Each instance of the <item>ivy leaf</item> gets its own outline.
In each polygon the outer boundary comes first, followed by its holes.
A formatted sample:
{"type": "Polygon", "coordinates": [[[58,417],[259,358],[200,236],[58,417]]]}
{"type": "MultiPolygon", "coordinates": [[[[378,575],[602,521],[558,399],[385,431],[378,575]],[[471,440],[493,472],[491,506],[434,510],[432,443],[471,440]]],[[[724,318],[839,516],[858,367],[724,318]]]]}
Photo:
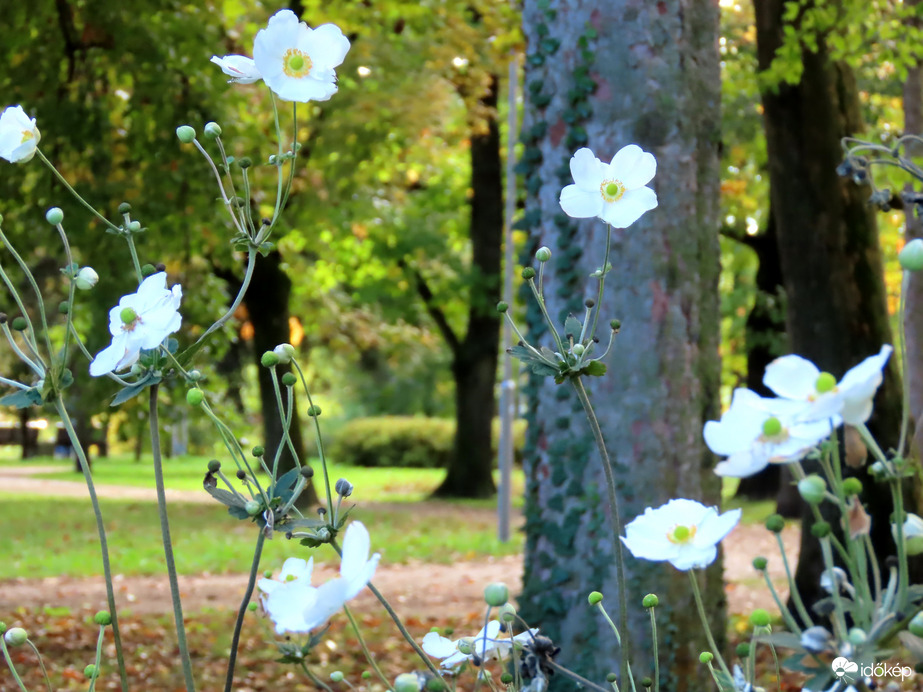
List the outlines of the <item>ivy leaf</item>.
{"type": "Polygon", "coordinates": [[[0,398],[0,405],[7,406],[14,406],[21,409],[34,405],[40,405],[43,401],[41,392],[35,387],[21,390],[6,395],[0,398]]]}

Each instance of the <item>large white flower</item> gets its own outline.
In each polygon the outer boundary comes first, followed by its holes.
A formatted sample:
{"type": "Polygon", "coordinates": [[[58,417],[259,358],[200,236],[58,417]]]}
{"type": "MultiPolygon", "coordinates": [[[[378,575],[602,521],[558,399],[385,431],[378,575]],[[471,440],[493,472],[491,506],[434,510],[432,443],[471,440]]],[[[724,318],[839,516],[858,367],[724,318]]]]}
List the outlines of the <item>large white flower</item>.
{"type": "Polygon", "coordinates": [[[560,196],[560,206],[569,216],[577,218],[599,217],[616,228],[628,227],[647,211],[657,207],[657,196],[653,189],[645,186],[656,174],[656,161],[653,155],[642,150],[639,146],[631,144],[618,151],[609,164],[604,163],[587,148],[582,148],[575,153],[570,162],[570,167],[575,183],[564,188],[560,196]]]}
{"type": "Polygon", "coordinates": [[[696,501],[685,499],[674,499],[657,509],[649,508],[626,526],[626,536],[620,538],[635,557],[655,561],[668,561],[676,568],[684,571],[694,568],[703,568],[712,563],[717,555],[717,545],[739,522],[742,512],[739,508],[720,515],[715,507],[707,507],[696,501]]]}
{"type": "Polygon", "coordinates": [[[25,163],[32,159],[36,151],[41,135],[36,125],[36,120],[29,117],[19,105],[6,108],[0,116],[0,157],[12,163],[25,163]]]}
{"type": "Polygon", "coordinates": [[[256,68],[269,87],[283,100],[303,102],[328,100],[337,90],[335,68],[342,63],[350,47],[350,43],[339,28],[332,24],[325,24],[312,29],[289,10],[281,10],[271,17],[267,27],[257,33],[254,45],[254,60],[256,68]]]}
{"type": "Polygon", "coordinates": [[[367,529],[359,522],[353,522],[347,529],[343,543],[340,576],[317,587],[310,585],[314,559],[307,561],[295,558],[287,559],[277,580],[263,578],[258,582],[263,608],[275,624],[277,633],[291,632],[304,633],[322,625],[348,601],[355,597],[371,580],[380,558],[378,552],[369,559],[370,539],[367,529]]]}
{"type": "Polygon", "coordinates": [[[251,84],[261,79],[261,75],[255,64],[254,60],[245,56],[232,54],[221,57],[214,56],[209,60],[220,67],[224,73],[230,77],[229,83],[251,84]]]}
{"type": "Polygon", "coordinates": [[[527,645],[538,632],[538,629],[531,629],[509,638],[499,639],[500,623],[494,620],[489,622],[474,637],[451,640],[433,631],[425,635],[421,643],[424,651],[434,658],[444,659],[440,664],[443,669],[453,669],[476,656],[482,661],[491,658],[501,660],[508,656],[516,643],[527,645]],[[464,651],[459,650],[459,645],[464,642],[464,651]]]}
{"type": "Polygon", "coordinates": [[[170,289],[166,289],[166,272],[158,272],[144,279],[135,293],[122,297],[117,305],[109,311],[109,328],[113,338],[111,344],[97,355],[90,365],[90,375],[99,376],[127,368],[138,360],[141,349],[156,349],[166,337],[178,330],[181,324],[181,317],[178,311],[182,296],[182,288],[177,284],[170,289]]]}
{"type": "Polygon", "coordinates": [[[801,421],[815,421],[840,415],[846,424],[856,426],[865,423],[871,415],[874,396],[883,379],[882,372],[893,350],[890,345],[884,345],[878,354],[869,357],[848,371],[838,383],[831,373],[822,372],[811,362],[797,355],[784,356],[773,361],[766,369],[763,383],[782,398],[810,403],[799,417],[801,421]]]}
{"type": "Polygon", "coordinates": [[[710,421],[705,424],[703,433],[706,444],[714,453],[729,457],[716,466],[715,471],[719,476],[746,477],[761,471],[770,463],[784,463],[801,459],[808,451],[831,433],[832,427],[829,420],[807,423],[797,423],[797,416],[805,409],[806,403],[794,401],[765,399],[748,389],[736,389],[730,407],[722,416],[720,421],[710,421]]]}

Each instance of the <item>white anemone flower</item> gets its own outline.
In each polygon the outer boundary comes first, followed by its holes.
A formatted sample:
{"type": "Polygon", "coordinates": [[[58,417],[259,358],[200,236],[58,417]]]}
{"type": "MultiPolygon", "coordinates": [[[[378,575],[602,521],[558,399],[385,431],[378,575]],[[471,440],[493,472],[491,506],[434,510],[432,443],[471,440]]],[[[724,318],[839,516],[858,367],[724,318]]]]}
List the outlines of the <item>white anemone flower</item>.
{"type": "Polygon", "coordinates": [[[560,194],[560,204],[565,213],[574,218],[600,218],[615,228],[626,228],[636,221],[646,212],[657,207],[658,203],[655,191],[646,185],[656,174],[656,161],[653,155],[643,151],[638,145],[630,144],[617,152],[609,164],[603,163],[589,148],[581,148],[571,158],[570,167],[575,183],[565,187],[560,194]]]}
{"type": "Polygon", "coordinates": [[[775,360],[766,367],[763,383],[781,398],[810,403],[799,418],[805,421],[826,419],[839,415],[847,425],[857,426],[866,422],[871,415],[874,396],[883,379],[882,372],[893,350],[890,345],[884,345],[878,354],[869,357],[848,371],[838,383],[831,373],[822,372],[811,362],[797,355],[784,356],[775,360]]]}
{"type": "Polygon", "coordinates": [[[30,161],[33,157],[41,138],[40,132],[36,125],[36,119],[28,117],[20,105],[6,108],[0,116],[0,157],[12,163],[24,163],[30,161]]]}
{"type": "Polygon", "coordinates": [[[90,375],[99,376],[128,368],[139,359],[141,349],[156,349],[165,338],[179,329],[181,324],[181,316],[178,311],[182,296],[182,288],[178,283],[170,289],[166,289],[166,272],[158,272],[144,279],[135,293],[122,297],[117,305],[109,311],[109,327],[112,338],[111,344],[97,355],[90,365],[90,375]]]}
{"type": "Polygon", "coordinates": [[[833,428],[829,420],[807,423],[797,423],[797,417],[805,408],[805,403],[793,401],[764,399],[749,389],[736,389],[730,407],[722,416],[720,421],[709,421],[704,425],[703,435],[707,445],[715,454],[729,457],[717,465],[715,471],[716,475],[742,478],[750,476],[762,470],[770,463],[785,463],[801,459],[812,448],[831,433],[833,428]]]}
{"type": "Polygon", "coordinates": [[[289,10],[281,10],[271,17],[267,27],[257,33],[254,44],[254,60],[256,68],[269,87],[282,99],[296,102],[327,101],[337,90],[336,77],[334,69],[342,63],[350,47],[350,43],[339,28],[332,24],[325,24],[312,29],[289,10]]]}
{"type": "Polygon", "coordinates": [[[255,64],[254,60],[246,56],[233,54],[221,57],[213,56],[209,61],[220,67],[224,74],[230,77],[229,83],[251,84],[261,79],[261,75],[255,64]]]}
{"type": "Polygon", "coordinates": [[[626,535],[620,538],[635,557],[655,561],[668,561],[679,570],[686,571],[692,568],[705,568],[717,558],[717,545],[739,522],[743,510],[737,509],[719,515],[717,507],[707,507],[698,502],[687,499],[674,499],[657,509],[649,508],[626,526],[626,535]]]}
{"type": "Polygon", "coordinates": [[[257,584],[262,593],[261,600],[264,609],[274,623],[279,634],[287,632],[306,633],[322,625],[365,587],[373,576],[380,558],[378,552],[369,559],[370,539],[367,529],[359,522],[353,522],[347,529],[343,543],[340,576],[317,587],[310,585],[314,559],[307,561],[295,558],[287,559],[277,580],[263,578],[257,584]]]}
{"type": "Polygon", "coordinates": [[[453,641],[432,631],[423,637],[422,644],[423,650],[432,657],[442,659],[441,667],[445,669],[454,669],[469,660],[476,655],[482,660],[489,658],[494,652],[500,630],[500,622],[493,619],[472,638],[465,637],[453,641]],[[465,641],[468,653],[459,650],[459,645],[465,641]]]}

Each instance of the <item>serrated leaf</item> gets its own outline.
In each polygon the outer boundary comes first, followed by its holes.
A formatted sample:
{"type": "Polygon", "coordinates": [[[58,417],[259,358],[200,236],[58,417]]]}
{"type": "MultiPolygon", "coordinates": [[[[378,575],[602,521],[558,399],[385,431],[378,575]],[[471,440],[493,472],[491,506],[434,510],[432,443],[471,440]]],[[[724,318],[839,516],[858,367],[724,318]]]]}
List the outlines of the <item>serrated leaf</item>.
{"type": "Polygon", "coordinates": [[[293,468],[278,479],[272,491],[272,497],[276,497],[281,498],[283,504],[288,501],[291,497],[300,472],[299,468],[293,468]]]}
{"type": "Polygon", "coordinates": [[[575,341],[579,339],[582,329],[582,325],[578,318],[572,313],[566,318],[564,328],[565,340],[572,337],[575,341]]]}
{"type": "Polygon", "coordinates": [[[299,529],[319,529],[325,525],[325,521],[320,519],[306,518],[287,518],[284,522],[277,524],[277,529],[288,531],[299,529]]]}
{"type": "Polygon", "coordinates": [[[33,387],[32,388],[21,390],[8,394],[0,398],[0,405],[5,406],[14,406],[17,408],[26,408],[33,405],[40,405],[43,401],[41,392],[37,388],[33,387]]]}
{"type": "Polygon", "coordinates": [[[229,491],[217,487],[210,484],[211,474],[207,474],[203,483],[203,488],[214,498],[223,504],[229,507],[234,507],[242,509],[246,506],[245,501],[240,497],[229,491]]]}
{"type": "Polygon", "coordinates": [[[538,362],[533,362],[530,366],[531,371],[535,374],[541,376],[556,376],[560,373],[558,370],[546,364],[538,362]]]}
{"type": "Polygon", "coordinates": [[[606,364],[598,360],[591,360],[586,364],[582,370],[582,372],[589,376],[602,376],[606,374],[607,370],[606,364]]]}

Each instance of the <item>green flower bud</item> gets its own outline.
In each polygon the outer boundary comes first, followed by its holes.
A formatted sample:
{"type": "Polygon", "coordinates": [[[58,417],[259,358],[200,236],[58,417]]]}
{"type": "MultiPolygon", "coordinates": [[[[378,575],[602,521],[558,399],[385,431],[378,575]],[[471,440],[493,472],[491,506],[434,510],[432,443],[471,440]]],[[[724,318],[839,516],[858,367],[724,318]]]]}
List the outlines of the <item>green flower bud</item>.
{"type": "Polygon", "coordinates": [[[321,415],[322,411],[321,407],[317,405],[311,405],[307,410],[307,415],[311,417],[316,417],[321,415]]]}
{"type": "Polygon", "coordinates": [[[283,343],[276,346],[272,351],[278,356],[280,364],[287,364],[291,362],[296,352],[294,346],[288,343],[283,343]]]}
{"type": "Polygon", "coordinates": [[[852,627],[848,633],[848,638],[851,643],[856,646],[861,646],[867,639],[867,633],[862,629],[858,627],[852,627]]]}
{"type": "Polygon", "coordinates": [[[919,637],[923,637],[923,611],[916,614],[911,620],[908,626],[909,631],[913,634],[919,637]]]}
{"type": "Polygon", "coordinates": [[[583,355],[585,351],[585,347],[581,344],[578,343],[573,346],[571,350],[574,356],[579,357],[583,355]]]}
{"type": "Polygon", "coordinates": [[[58,309],[59,313],[66,315],[70,312],[70,303],[66,300],[59,303],[58,309]]]}
{"type": "Polygon", "coordinates": [[[264,455],[265,451],[264,446],[258,445],[252,448],[251,452],[252,456],[256,457],[260,457],[264,455]]]}
{"type": "Polygon", "coordinates": [[[314,472],[312,467],[306,465],[301,467],[300,473],[304,478],[309,479],[314,476],[314,472]]]}
{"type": "Polygon", "coordinates": [[[516,617],[516,609],[511,603],[507,602],[500,606],[498,613],[498,618],[505,623],[510,623],[514,621],[516,617]]]}
{"type": "Polygon", "coordinates": [[[15,627],[6,631],[4,635],[4,639],[9,646],[14,647],[20,646],[26,643],[28,636],[26,630],[20,627],[15,627]]]}
{"type": "Polygon", "coordinates": [[[366,670],[362,672],[361,677],[364,681],[365,680],[371,679],[372,675],[371,672],[366,670]]]}
{"type": "Polygon", "coordinates": [[[711,652],[701,652],[699,657],[700,663],[704,664],[708,664],[713,660],[714,656],[711,652]]]}
{"type": "Polygon", "coordinates": [[[130,203],[126,202],[121,202],[118,208],[118,214],[124,215],[130,213],[132,207],[130,203]]]}
{"type": "Polygon", "coordinates": [[[345,675],[340,671],[333,671],[330,675],[330,680],[334,682],[343,682],[345,675]]]}
{"type": "Polygon", "coordinates": [[[766,570],[768,560],[764,557],[757,557],[752,562],[753,566],[756,570],[761,571],[766,570]]]}
{"type": "Polygon", "coordinates": [[[641,679],[641,685],[645,688],[650,688],[653,684],[653,680],[649,677],[646,676],[641,679]]]}
{"type": "Polygon", "coordinates": [[[208,137],[213,139],[221,136],[222,132],[221,127],[215,122],[208,122],[204,127],[204,134],[208,137]]]}
{"type": "Polygon", "coordinates": [[[242,169],[246,169],[252,166],[252,158],[244,156],[246,157],[242,157],[238,160],[238,164],[242,169]]]}
{"type": "Polygon", "coordinates": [[[425,685],[426,690],[429,692],[442,692],[447,689],[446,683],[442,680],[433,676],[432,678],[428,679],[425,685]]]}
{"type": "Polygon", "coordinates": [[[7,628],[6,622],[0,621],[0,634],[2,634],[6,632],[7,628]]]}
{"type": "Polygon", "coordinates": [[[756,627],[766,627],[770,625],[771,618],[768,612],[764,609],[756,609],[751,614],[749,619],[751,624],[756,627]]]}
{"type": "Polygon", "coordinates": [[[279,364],[279,359],[277,355],[272,351],[266,351],[261,357],[261,362],[262,366],[267,367],[273,367],[279,364]]]}
{"type": "Polygon", "coordinates": [[[243,481],[248,478],[247,477],[247,473],[243,469],[239,469],[236,473],[236,477],[240,480],[243,481]]]}
{"type": "Polygon", "coordinates": [[[250,612],[254,612],[258,609],[258,605],[255,601],[251,601],[248,605],[248,609],[250,612]]]}
{"type": "Polygon", "coordinates": [[[474,637],[467,637],[459,640],[457,648],[459,652],[468,655],[473,652],[474,641],[474,637]]]}
{"type": "Polygon", "coordinates": [[[488,585],[484,591],[484,599],[487,604],[494,607],[498,607],[503,605],[509,601],[509,590],[506,584],[499,582],[495,582],[488,585]]]}
{"type": "Polygon", "coordinates": [[[415,674],[409,673],[402,673],[395,678],[394,687],[394,692],[418,692],[419,688],[419,682],[415,674]]]}
{"type": "Polygon", "coordinates": [[[852,477],[848,477],[843,480],[843,489],[846,496],[858,495],[862,493],[863,487],[862,483],[858,478],[852,477]]]}
{"type": "Polygon", "coordinates": [[[181,143],[187,144],[192,143],[196,137],[195,129],[190,126],[184,125],[176,128],[176,134],[181,143]]]}
{"type": "Polygon", "coordinates": [[[253,517],[261,513],[262,509],[261,503],[255,500],[250,500],[245,503],[245,510],[249,516],[253,517]]]}
{"type": "Polygon", "coordinates": [[[530,267],[525,267],[522,271],[521,275],[523,279],[527,280],[531,280],[535,277],[536,273],[534,269],[530,267]]]}
{"type": "Polygon", "coordinates": [[[354,487],[346,478],[341,478],[336,481],[335,486],[335,490],[338,495],[344,497],[348,497],[352,494],[354,487]]]}
{"type": "Polygon", "coordinates": [[[650,593],[643,597],[642,602],[642,606],[645,608],[656,608],[659,604],[659,599],[656,594],[650,593]]]}
{"type": "Polygon", "coordinates": [[[765,525],[768,531],[778,534],[783,531],[785,524],[785,520],[780,514],[774,514],[767,518],[765,525]]]}
{"type": "Polygon", "coordinates": [[[512,674],[508,673],[509,672],[505,672],[501,675],[500,680],[504,685],[508,685],[512,683],[514,679],[512,674]]]}
{"type": "Polygon", "coordinates": [[[13,329],[19,331],[23,331],[27,329],[28,324],[24,317],[20,316],[13,319],[11,325],[13,329]]]}
{"type": "Polygon", "coordinates": [[[56,207],[51,207],[46,213],[45,217],[47,222],[52,225],[55,226],[62,223],[64,216],[63,212],[60,208],[56,207]]]}
{"type": "Polygon", "coordinates": [[[597,591],[592,591],[588,596],[588,601],[591,606],[594,606],[600,603],[603,599],[603,594],[597,591]]]}
{"type": "Polygon", "coordinates": [[[297,382],[297,376],[293,373],[289,372],[284,374],[281,379],[282,384],[286,387],[293,387],[297,382]]]}
{"type": "Polygon", "coordinates": [[[84,674],[86,678],[92,679],[96,674],[97,669],[95,664],[88,664],[84,670],[84,674]]]}
{"type": "Polygon", "coordinates": [[[620,320],[614,319],[610,321],[610,328],[614,331],[619,331],[621,326],[620,320]]]}
{"type": "Polygon", "coordinates": [[[137,233],[141,231],[142,227],[140,221],[131,221],[128,225],[128,229],[130,232],[137,233]]]}
{"type": "Polygon", "coordinates": [[[617,679],[617,675],[613,672],[611,672],[607,674],[606,679],[610,684],[616,681],[617,679]]]}
{"type": "Polygon", "coordinates": [[[508,310],[508,303],[502,301],[497,303],[497,312],[503,314],[507,312],[508,310]]]}
{"type": "Polygon", "coordinates": [[[187,380],[191,382],[198,382],[202,380],[204,376],[199,370],[194,369],[187,372],[186,375],[187,380]]]}
{"type": "Polygon", "coordinates": [[[75,287],[81,290],[90,290],[98,283],[99,277],[96,271],[91,267],[85,266],[78,271],[74,279],[75,287]]]}
{"type": "Polygon", "coordinates": [[[832,530],[831,525],[825,521],[819,521],[812,525],[811,532],[813,536],[819,539],[829,536],[832,530]]]}
{"type": "Polygon", "coordinates": [[[740,658],[745,658],[749,657],[750,653],[750,647],[749,643],[745,642],[740,642],[736,647],[736,655],[740,658]]]}
{"type": "Polygon", "coordinates": [[[111,614],[107,611],[98,611],[94,616],[93,620],[97,625],[105,627],[110,625],[112,621],[111,614]]]}
{"type": "Polygon", "coordinates": [[[810,504],[814,505],[819,504],[823,501],[826,490],[826,483],[823,478],[816,474],[812,474],[799,481],[797,487],[799,493],[804,500],[810,504]]]}
{"type": "Polygon", "coordinates": [[[192,406],[198,406],[202,404],[204,399],[204,395],[201,389],[191,389],[187,391],[186,396],[187,403],[192,406]]]}
{"type": "Polygon", "coordinates": [[[899,263],[902,268],[908,271],[920,271],[923,267],[923,240],[916,238],[907,243],[900,252],[898,256],[899,263]]]}
{"type": "Polygon", "coordinates": [[[148,263],[143,265],[141,269],[142,276],[146,277],[151,275],[156,272],[156,267],[152,264],[148,263]]]}
{"type": "Polygon", "coordinates": [[[552,255],[551,250],[547,247],[543,246],[537,250],[535,256],[538,261],[544,263],[551,259],[552,255]]]}
{"type": "Polygon", "coordinates": [[[213,459],[208,462],[207,468],[210,473],[215,473],[220,470],[221,466],[220,460],[213,459]]]}

